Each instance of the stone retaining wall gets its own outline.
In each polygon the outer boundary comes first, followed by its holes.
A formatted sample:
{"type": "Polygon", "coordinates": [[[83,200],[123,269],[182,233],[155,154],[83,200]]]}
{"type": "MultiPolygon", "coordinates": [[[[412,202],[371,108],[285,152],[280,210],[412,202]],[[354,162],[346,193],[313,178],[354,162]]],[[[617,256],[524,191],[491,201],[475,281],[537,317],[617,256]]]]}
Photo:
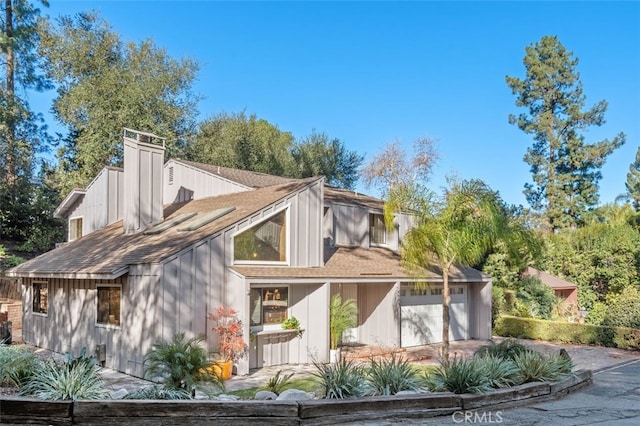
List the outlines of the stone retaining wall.
{"type": "Polygon", "coordinates": [[[281,425],[334,425],[342,422],[391,419],[396,417],[417,419],[447,415],[462,411],[522,405],[560,397],[591,384],[593,373],[589,370],[582,370],[561,381],[550,383],[530,383],[480,395],[446,393],[384,396],[336,400],[281,401],[216,401],[212,400],[170,401],[144,401],[122,400],[88,401],[44,401],[12,396],[0,397],[0,423],[27,424],[139,424],[172,425],[178,422],[193,424],[219,422],[223,424],[244,425],[266,424],[281,425]]]}

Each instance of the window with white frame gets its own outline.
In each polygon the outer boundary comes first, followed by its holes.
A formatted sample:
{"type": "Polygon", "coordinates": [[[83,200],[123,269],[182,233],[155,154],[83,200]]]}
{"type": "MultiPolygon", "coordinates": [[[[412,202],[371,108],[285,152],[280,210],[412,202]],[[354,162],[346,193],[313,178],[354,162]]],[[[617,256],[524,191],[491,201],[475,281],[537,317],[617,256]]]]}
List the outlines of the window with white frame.
{"type": "Polygon", "coordinates": [[[69,236],[68,240],[71,241],[81,238],[83,235],[83,221],[82,217],[77,217],[79,218],[74,218],[69,220],[69,236]]]}
{"type": "Polygon", "coordinates": [[[284,210],[234,236],[233,240],[234,254],[234,261],[282,262],[287,262],[287,212],[284,210]]]}
{"type": "Polygon", "coordinates": [[[267,286],[263,287],[252,287],[250,291],[250,326],[260,326],[279,325],[287,319],[288,305],[288,287],[284,286],[267,286]]]}
{"type": "Polygon", "coordinates": [[[48,315],[48,301],[49,297],[48,295],[49,291],[48,282],[36,281],[32,283],[32,312],[37,314],[48,315]]]}
{"type": "Polygon", "coordinates": [[[386,230],[384,218],[383,214],[379,214],[369,213],[370,239],[370,244],[386,244],[386,230]]]}
{"type": "Polygon", "coordinates": [[[121,286],[117,285],[97,285],[97,306],[96,323],[100,325],[120,326],[121,316],[121,286]]]}

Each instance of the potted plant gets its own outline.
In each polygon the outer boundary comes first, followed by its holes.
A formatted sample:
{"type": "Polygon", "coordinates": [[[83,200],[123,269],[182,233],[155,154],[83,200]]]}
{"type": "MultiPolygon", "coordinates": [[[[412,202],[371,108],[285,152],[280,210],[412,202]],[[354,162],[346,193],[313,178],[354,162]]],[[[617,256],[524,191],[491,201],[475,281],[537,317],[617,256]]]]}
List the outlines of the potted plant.
{"type": "Polygon", "coordinates": [[[248,351],[248,346],[243,337],[243,328],[241,320],[237,316],[237,311],[232,308],[227,308],[223,306],[219,306],[214,313],[208,313],[208,319],[214,321],[215,325],[212,329],[216,334],[218,338],[218,351],[219,359],[214,361],[214,371],[220,370],[219,373],[222,379],[229,379],[231,375],[233,363],[244,357],[248,351]]]}
{"type": "Polygon", "coordinates": [[[297,336],[301,338],[304,332],[304,329],[302,329],[299,320],[294,316],[287,318],[281,325],[283,330],[291,330],[295,331],[297,336]]]}
{"type": "Polygon", "coordinates": [[[330,320],[330,361],[335,362],[339,361],[340,355],[339,345],[340,345],[343,333],[349,328],[356,326],[358,309],[355,300],[349,299],[343,301],[339,293],[331,297],[329,318],[330,320]]]}

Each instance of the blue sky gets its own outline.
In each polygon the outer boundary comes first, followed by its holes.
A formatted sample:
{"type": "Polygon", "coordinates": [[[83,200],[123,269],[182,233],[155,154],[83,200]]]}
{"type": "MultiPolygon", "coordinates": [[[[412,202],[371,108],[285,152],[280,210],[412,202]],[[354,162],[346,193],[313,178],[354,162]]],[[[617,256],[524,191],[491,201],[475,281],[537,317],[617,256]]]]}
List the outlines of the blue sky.
{"type": "MultiPolygon", "coordinates": [[[[601,203],[611,202],[625,191],[626,174],[640,142],[640,2],[455,2],[266,2],[164,1],[54,1],[42,12],[54,16],[95,9],[125,40],[138,41],[149,37],[175,57],[191,57],[202,65],[194,90],[205,98],[198,104],[202,119],[222,111],[254,114],[301,138],[315,129],[342,140],[347,147],[369,157],[396,139],[408,148],[417,137],[436,137],[440,156],[431,181],[434,190],[444,185],[446,175],[483,179],[509,203],[528,205],[521,190],[532,177],[522,158],[532,139],[508,123],[508,114],[521,112],[505,82],[505,75],[524,77],[524,48],[546,35],[554,35],[581,60],[578,67],[589,107],[603,98],[609,102],[605,125],[587,132],[588,142],[614,137],[620,130],[627,134],[627,144],[610,156],[602,171],[601,203]]],[[[44,95],[33,98],[32,106],[44,113],[49,107],[44,95]]],[[[358,190],[376,194],[360,184],[358,190]]]]}

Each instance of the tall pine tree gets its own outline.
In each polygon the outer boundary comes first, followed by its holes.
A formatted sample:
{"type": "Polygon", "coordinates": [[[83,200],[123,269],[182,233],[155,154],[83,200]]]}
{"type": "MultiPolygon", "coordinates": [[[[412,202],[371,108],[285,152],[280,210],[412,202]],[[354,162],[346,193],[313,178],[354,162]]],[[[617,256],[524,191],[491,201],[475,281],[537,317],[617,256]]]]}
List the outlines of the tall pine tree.
{"type": "Polygon", "coordinates": [[[629,167],[629,171],[627,175],[626,183],[627,195],[632,201],[633,206],[636,211],[640,211],[640,147],[639,147],[636,154],[635,160],[629,167]]]}
{"type": "Polygon", "coordinates": [[[538,42],[525,48],[526,54],[523,61],[526,71],[525,79],[507,76],[506,83],[517,97],[515,106],[527,108],[527,112],[509,116],[509,122],[517,126],[526,133],[533,135],[534,142],[523,158],[531,167],[534,182],[525,184],[525,194],[531,207],[544,216],[551,230],[576,227],[581,224],[583,214],[590,208],[598,203],[598,183],[602,176],[601,169],[607,157],[625,142],[625,135],[621,133],[611,140],[605,140],[590,144],[585,142],[583,132],[591,126],[600,126],[605,123],[606,101],[600,101],[588,110],[584,110],[585,98],[579,74],[576,70],[578,59],[560,43],[556,36],[545,36],[538,42]]]}
{"type": "MultiPolygon", "coordinates": [[[[39,71],[40,60],[36,51],[39,41],[38,26],[40,11],[33,3],[23,0],[3,0],[0,4],[0,53],[3,70],[0,83],[0,239],[7,239],[21,242],[29,239],[38,237],[39,229],[34,229],[33,217],[41,206],[36,206],[35,200],[38,189],[33,180],[35,168],[34,159],[37,153],[47,148],[48,138],[41,117],[30,109],[26,96],[28,90],[43,90],[49,87],[48,82],[39,71]]],[[[48,1],[41,1],[43,5],[48,6],[48,1]]]]}

